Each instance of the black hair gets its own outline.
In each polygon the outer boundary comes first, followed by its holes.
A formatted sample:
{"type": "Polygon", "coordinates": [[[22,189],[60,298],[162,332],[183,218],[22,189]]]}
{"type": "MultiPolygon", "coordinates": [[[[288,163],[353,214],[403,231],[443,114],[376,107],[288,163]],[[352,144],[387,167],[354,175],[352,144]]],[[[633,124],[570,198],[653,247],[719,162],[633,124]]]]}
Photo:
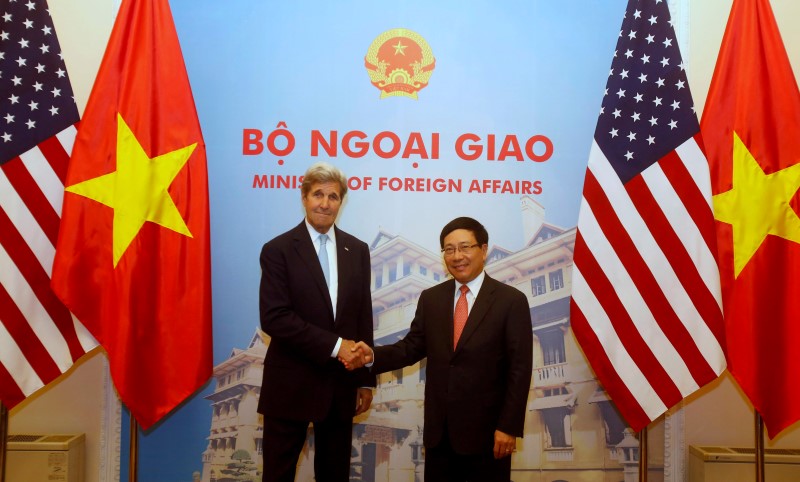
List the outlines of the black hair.
{"type": "Polygon", "coordinates": [[[444,226],[440,235],[440,247],[444,248],[444,238],[452,232],[459,229],[464,229],[472,232],[480,245],[488,244],[489,237],[487,231],[483,225],[475,219],[468,217],[459,217],[454,219],[444,226]]]}

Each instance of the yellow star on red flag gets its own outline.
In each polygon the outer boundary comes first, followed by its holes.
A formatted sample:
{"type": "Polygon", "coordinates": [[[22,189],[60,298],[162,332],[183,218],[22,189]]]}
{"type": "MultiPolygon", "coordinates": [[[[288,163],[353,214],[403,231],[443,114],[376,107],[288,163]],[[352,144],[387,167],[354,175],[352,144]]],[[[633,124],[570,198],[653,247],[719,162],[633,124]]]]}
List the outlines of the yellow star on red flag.
{"type": "Polygon", "coordinates": [[[186,163],[197,145],[197,143],[151,158],[147,154],[134,134],[121,115],[117,114],[118,125],[117,132],[117,171],[69,186],[66,191],[92,199],[113,209],[113,262],[114,268],[144,224],[148,221],[189,237],[192,235],[168,192],[169,186],[186,163]]]}
{"type": "Polygon", "coordinates": [[[51,283],[54,292],[105,348],[117,394],[142,428],[146,431],[204,385],[212,373],[210,229],[207,162],[204,141],[168,0],[122,0],[76,137],[64,183],[67,193],[64,197],[51,283]]]}
{"type": "Polygon", "coordinates": [[[739,275],[768,235],[774,235],[796,243],[800,244],[800,218],[789,203],[800,186],[800,163],[769,174],[765,173],[739,136],[734,131],[733,152],[733,186],[731,190],[715,195],[713,199],[715,218],[733,226],[734,265],[735,277],[739,275]]]}
{"type": "Polygon", "coordinates": [[[796,354],[800,339],[800,325],[797,320],[800,309],[800,225],[797,190],[800,184],[800,92],[769,0],[735,0],[732,5],[701,121],[702,137],[711,172],[717,232],[716,240],[722,289],[727,368],[764,422],[770,439],[800,420],[800,358],[796,354]]]}

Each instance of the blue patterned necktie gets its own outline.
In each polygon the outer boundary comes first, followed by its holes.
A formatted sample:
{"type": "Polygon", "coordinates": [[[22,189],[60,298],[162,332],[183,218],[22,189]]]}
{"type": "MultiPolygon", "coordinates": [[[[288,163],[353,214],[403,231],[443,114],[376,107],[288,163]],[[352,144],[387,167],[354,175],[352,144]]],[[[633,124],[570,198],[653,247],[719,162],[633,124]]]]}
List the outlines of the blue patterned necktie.
{"type": "Polygon", "coordinates": [[[328,238],[327,234],[321,234],[319,240],[320,238],[320,249],[318,255],[319,259],[325,279],[327,285],[330,287],[330,274],[328,256],[326,245],[328,238]]]}

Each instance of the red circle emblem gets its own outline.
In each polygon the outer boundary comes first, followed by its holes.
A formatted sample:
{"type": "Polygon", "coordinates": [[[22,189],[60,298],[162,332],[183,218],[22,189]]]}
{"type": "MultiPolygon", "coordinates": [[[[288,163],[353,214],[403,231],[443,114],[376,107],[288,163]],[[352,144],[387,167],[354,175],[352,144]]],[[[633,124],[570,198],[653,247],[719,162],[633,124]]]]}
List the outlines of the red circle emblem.
{"type": "Polygon", "coordinates": [[[365,65],[372,84],[381,91],[381,98],[392,96],[406,96],[417,100],[417,92],[428,85],[429,80],[435,67],[435,59],[427,42],[417,33],[407,29],[392,29],[381,34],[372,42],[365,57],[365,65]]]}

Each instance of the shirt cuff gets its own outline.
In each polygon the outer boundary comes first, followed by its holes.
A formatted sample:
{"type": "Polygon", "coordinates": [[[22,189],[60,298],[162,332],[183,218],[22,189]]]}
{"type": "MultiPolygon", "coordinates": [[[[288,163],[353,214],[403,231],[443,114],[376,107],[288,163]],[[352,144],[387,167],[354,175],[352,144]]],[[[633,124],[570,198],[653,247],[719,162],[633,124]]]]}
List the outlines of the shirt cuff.
{"type": "Polygon", "coordinates": [[[331,357],[336,358],[337,358],[338,354],[338,352],[341,346],[343,341],[341,337],[339,337],[331,355],[331,357]]]}

